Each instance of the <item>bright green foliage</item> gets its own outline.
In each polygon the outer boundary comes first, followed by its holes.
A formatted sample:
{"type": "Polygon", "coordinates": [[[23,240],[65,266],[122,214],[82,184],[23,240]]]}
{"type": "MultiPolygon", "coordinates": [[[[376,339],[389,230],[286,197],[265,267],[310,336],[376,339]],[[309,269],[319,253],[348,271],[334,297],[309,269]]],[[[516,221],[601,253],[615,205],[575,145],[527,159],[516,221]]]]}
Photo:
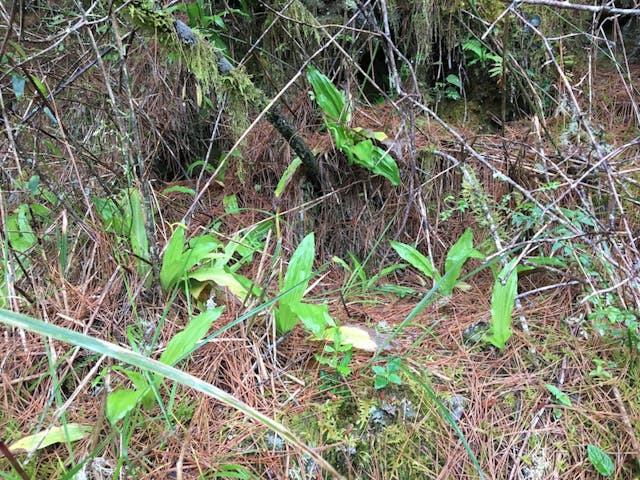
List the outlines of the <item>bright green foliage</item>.
{"type": "Polygon", "coordinates": [[[453,272],[448,279],[444,279],[441,291],[444,295],[450,295],[454,287],[458,284],[458,280],[462,267],[467,260],[471,258],[484,259],[484,255],[473,247],[473,234],[471,229],[466,229],[459,239],[450,249],[445,260],[445,273],[453,272]]]}
{"type": "Polygon", "coordinates": [[[276,314],[276,323],[277,331],[282,334],[291,331],[298,323],[300,319],[298,315],[292,310],[292,306],[301,302],[310,279],[312,275],[313,263],[315,255],[315,249],[314,234],[312,232],[303,239],[292,256],[287,269],[284,280],[281,286],[281,296],[276,314]]]}
{"type": "Polygon", "coordinates": [[[375,365],[371,368],[376,375],[374,381],[374,387],[378,390],[384,388],[390,384],[402,385],[402,380],[398,372],[401,370],[401,359],[398,357],[389,361],[384,365],[375,365]]]}
{"type": "Polygon", "coordinates": [[[329,313],[328,306],[326,305],[307,304],[307,303],[298,302],[290,305],[290,309],[300,320],[307,331],[308,330],[316,339],[320,339],[324,338],[324,333],[327,329],[335,326],[335,322],[329,313]]]}
{"type": "Polygon", "coordinates": [[[512,314],[517,290],[518,278],[517,257],[504,266],[502,270],[495,280],[492,292],[491,305],[491,311],[492,321],[489,333],[485,339],[500,349],[504,348],[506,341],[510,338],[512,331],[510,327],[512,314]]]}
{"type": "Polygon", "coordinates": [[[325,344],[322,355],[316,355],[316,358],[320,364],[325,365],[335,372],[338,377],[351,374],[350,363],[353,353],[353,349],[352,345],[343,341],[341,333],[341,329],[333,329],[333,344],[325,344]]]}
{"type": "Polygon", "coordinates": [[[615,470],[615,466],[613,461],[609,455],[607,454],[597,446],[593,445],[588,445],[587,448],[588,457],[590,462],[594,467],[601,475],[609,477],[613,474],[615,470]]]}
{"type": "Polygon", "coordinates": [[[314,90],[315,100],[321,108],[326,117],[327,122],[331,125],[341,125],[349,122],[351,118],[351,110],[347,102],[347,97],[345,92],[337,89],[327,77],[314,68],[310,67],[307,74],[307,78],[314,90]]]}
{"type": "Polygon", "coordinates": [[[145,216],[142,206],[141,196],[138,190],[133,188],[123,189],[115,198],[103,199],[95,196],[93,201],[99,214],[105,223],[105,230],[127,240],[136,259],[136,264],[140,274],[144,274],[150,269],[149,258],[149,244],[145,227],[145,216]]]}
{"type": "Polygon", "coordinates": [[[187,279],[187,275],[193,267],[210,258],[211,256],[221,245],[219,241],[215,236],[207,234],[198,236],[190,241],[188,246],[185,241],[185,232],[186,228],[182,225],[177,225],[168,244],[164,253],[163,258],[160,275],[160,280],[163,290],[167,291],[179,282],[187,279]]]}
{"type": "Polygon", "coordinates": [[[307,78],[314,90],[314,97],[324,114],[325,122],[334,139],[336,145],[347,157],[350,163],[354,163],[376,174],[384,176],[394,185],[399,185],[400,181],[399,171],[395,160],[383,149],[373,144],[373,140],[383,140],[387,136],[379,132],[370,133],[360,129],[353,129],[348,126],[352,112],[345,92],[337,89],[327,77],[314,68],[310,67],[307,74],[307,78]]]}
{"type": "Polygon", "coordinates": [[[482,43],[480,40],[472,39],[463,43],[462,48],[467,54],[470,66],[478,64],[484,69],[488,68],[490,76],[495,77],[502,74],[502,66],[503,61],[502,57],[491,53],[482,43]]]}
{"type": "Polygon", "coordinates": [[[412,246],[398,242],[390,241],[391,245],[398,254],[402,258],[426,276],[432,279],[436,283],[440,283],[440,292],[444,295],[450,295],[456,286],[462,286],[458,280],[463,266],[469,258],[484,258],[484,255],[473,247],[473,235],[471,230],[467,229],[454,245],[450,248],[445,261],[445,273],[442,277],[433,265],[432,261],[423,255],[412,246]]]}
{"type": "Polygon", "coordinates": [[[430,259],[426,257],[414,247],[397,241],[390,241],[391,245],[401,258],[408,262],[415,268],[426,276],[436,281],[440,279],[440,275],[433,265],[430,259]]]}
{"type": "MultiPolygon", "coordinates": [[[[129,369],[117,368],[131,380],[135,388],[131,389],[119,388],[108,395],[106,405],[106,416],[113,425],[128,415],[140,402],[148,409],[154,404],[154,392],[159,388],[162,378],[155,374],[150,377],[129,369]]],[[[192,318],[185,328],[171,339],[160,358],[160,362],[172,366],[194,350],[197,344],[205,335],[213,322],[221,316],[224,307],[219,307],[204,312],[192,318]]]]}
{"type": "MultiPolygon", "coordinates": [[[[51,193],[41,187],[39,176],[34,175],[28,181],[20,182],[14,181],[15,189],[29,191],[30,202],[20,204],[11,214],[6,217],[5,230],[2,237],[5,241],[1,244],[0,267],[0,307],[6,306],[6,300],[9,293],[9,282],[15,282],[21,279],[30,264],[29,255],[30,251],[38,246],[38,237],[32,226],[37,223],[43,224],[43,229],[50,224],[51,209],[46,204],[56,205],[57,199],[51,193]]],[[[61,250],[60,255],[60,260],[62,267],[66,267],[66,250],[61,250]]]]}
{"type": "Polygon", "coordinates": [[[180,284],[187,288],[194,298],[200,299],[200,294],[212,283],[227,289],[235,296],[243,302],[249,294],[260,295],[260,289],[252,285],[251,281],[235,272],[241,265],[250,262],[256,250],[262,246],[262,237],[264,233],[264,226],[236,233],[225,246],[214,234],[203,234],[193,238],[187,243],[185,239],[185,226],[177,225],[164,253],[160,274],[160,280],[163,290],[167,292],[176,285],[180,284]],[[235,254],[240,257],[237,261],[235,254]]]}
{"type": "Polygon", "coordinates": [[[546,388],[552,395],[556,401],[562,405],[566,406],[570,406],[572,405],[570,397],[556,386],[547,383],[546,388]]]}
{"type": "Polygon", "coordinates": [[[446,77],[445,82],[435,82],[435,91],[439,98],[441,98],[443,94],[447,99],[456,101],[461,98],[462,84],[460,79],[457,75],[451,74],[446,77]]]}

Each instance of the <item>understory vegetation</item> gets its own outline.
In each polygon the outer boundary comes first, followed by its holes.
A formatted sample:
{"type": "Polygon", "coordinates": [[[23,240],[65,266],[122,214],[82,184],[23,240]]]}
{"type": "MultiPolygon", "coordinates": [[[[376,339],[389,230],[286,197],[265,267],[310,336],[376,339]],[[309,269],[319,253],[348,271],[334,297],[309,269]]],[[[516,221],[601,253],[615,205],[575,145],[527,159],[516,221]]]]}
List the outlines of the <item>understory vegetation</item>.
{"type": "Polygon", "coordinates": [[[640,478],[640,7],[637,1],[596,2],[461,0],[360,1],[29,1],[0,3],[0,358],[0,479],[29,479],[506,479],[510,480],[640,478]]]}

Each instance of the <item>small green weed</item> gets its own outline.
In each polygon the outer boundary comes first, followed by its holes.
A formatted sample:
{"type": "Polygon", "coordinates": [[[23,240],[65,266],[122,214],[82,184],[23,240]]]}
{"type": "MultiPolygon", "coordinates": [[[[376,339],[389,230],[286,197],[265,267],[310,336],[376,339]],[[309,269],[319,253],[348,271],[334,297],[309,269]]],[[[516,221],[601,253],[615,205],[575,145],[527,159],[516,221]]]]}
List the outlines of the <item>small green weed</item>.
{"type": "Polygon", "coordinates": [[[403,263],[395,264],[384,268],[375,275],[368,277],[364,265],[352,254],[350,254],[351,266],[344,260],[338,257],[333,256],[332,261],[343,268],[349,275],[342,288],[342,295],[345,300],[353,296],[364,295],[377,288],[378,282],[398,269],[405,268],[407,265],[403,263]]]}
{"type": "Polygon", "coordinates": [[[310,305],[302,303],[306,288],[312,275],[313,263],[315,255],[315,244],[313,231],[302,240],[294,252],[289,262],[285,276],[280,286],[281,295],[278,306],[275,312],[277,331],[282,334],[289,332],[298,324],[301,318],[311,319],[324,317],[326,306],[310,305]]]}
{"type": "Polygon", "coordinates": [[[609,477],[614,473],[615,469],[615,465],[611,457],[596,445],[588,445],[587,450],[588,458],[591,464],[593,465],[597,472],[604,476],[609,477]]]}
{"type": "Polygon", "coordinates": [[[160,276],[161,286],[166,293],[177,285],[182,285],[196,299],[202,302],[206,302],[205,294],[209,292],[209,298],[214,298],[210,289],[212,284],[228,289],[234,296],[243,301],[251,294],[259,296],[261,292],[250,280],[235,272],[243,265],[251,261],[255,252],[262,246],[264,228],[250,229],[236,233],[226,245],[212,233],[205,233],[186,241],[185,236],[186,226],[178,224],[175,229],[163,255],[160,276]]]}
{"type": "MultiPolygon", "coordinates": [[[[137,405],[141,404],[146,408],[150,408],[159,397],[158,390],[162,380],[159,375],[145,375],[129,368],[115,367],[115,370],[119,371],[129,378],[135,388],[118,388],[108,395],[106,405],[106,416],[113,425],[128,415],[137,405]]],[[[208,310],[192,318],[185,328],[171,339],[159,359],[161,363],[172,366],[178,362],[195,349],[196,344],[203,338],[212,324],[222,313],[224,307],[219,307],[212,310],[208,310]]]]}
{"type": "Polygon", "coordinates": [[[347,376],[351,374],[350,364],[353,353],[353,348],[351,344],[343,343],[343,341],[340,329],[335,329],[333,336],[333,344],[325,344],[322,355],[316,355],[316,358],[320,364],[324,365],[333,371],[340,377],[347,376]]]}
{"type": "Polygon", "coordinates": [[[402,258],[423,274],[434,281],[434,283],[441,283],[438,290],[441,294],[446,296],[450,295],[455,287],[466,289],[465,284],[459,282],[459,277],[463,266],[469,258],[476,258],[483,259],[485,256],[473,247],[473,235],[471,230],[467,229],[454,245],[450,249],[446,257],[445,264],[445,274],[442,276],[434,266],[431,260],[423,255],[414,247],[400,242],[390,241],[391,245],[401,258],[402,258]]]}
{"type": "Polygon", "coordinates": [[[149,243],[145,226],[145,216],[142,206],[142,199],[139,191],[133,188],[124,189],[114,198],[105,199],[97,197],[93,198],[94,205],[105,223],[105,230],[127,240],[136,259],[136,265],[140,276],[145,274],[150,270],[149,255],[149,243]]]}
{"type": "Polygon", "coordinates": [[[376,390],[382,389],[391,384],[402,385],[402,380],[399,374],[401,370],[401,359],[397,357],[388,361],[383,365],[375,365],[371,368],[375,374],[374,382],[374,386],[376,390]]]}
{"type": "Polygon", "coordinates": [[[491,53],[481,41],[477,39],[471,39],[466,41],[462,45],[462,49],[467,55],[468,65],[471,66],[478,64],[484,69],[488,69],[488,72],[491,77],[497,77],[502,74],[503,66],[503,57],[491,53]]]}
{"type": "Polygon", "coordinates": [[[451,74],[446,77],[445,82],[435,82],[435,90],[439,100],[443,96],[450,100],[456,101],[461,99],[462,85],[460,78],[457,75],[451,74]]]}
{"type": "Polygon", "coordinates": [[[373,140],[381,141],[387,138],[386,134],[379,132],[369,132],[363,129],[348,127],[352,115],[351,107],[348,103],[346,93],[337,89],[327,77],[314,68],[310,67],[307,74],[307,78],[313,88],[313,97],[323,111],[325,122],[334,139],[336,146],[346,155],[349,162],[354,163],[376,174],[384,176],[394,185],[399,185],[400,181],[399,171],[395,161],[385,150],[373,144],[373,140]]]}

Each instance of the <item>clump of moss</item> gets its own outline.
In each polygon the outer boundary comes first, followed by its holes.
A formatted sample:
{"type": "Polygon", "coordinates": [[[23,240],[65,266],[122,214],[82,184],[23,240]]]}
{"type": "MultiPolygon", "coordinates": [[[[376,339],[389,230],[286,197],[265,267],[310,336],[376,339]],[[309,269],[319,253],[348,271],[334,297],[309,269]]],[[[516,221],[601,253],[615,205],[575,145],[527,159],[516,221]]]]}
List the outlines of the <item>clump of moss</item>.
{"type": "Polygon", "coordinates": [[[423,398],[424,393],[418,385],[405,384],[399,388],[385,389],[385,395],[370,394],[369,387],[361,395],[329,400],[323,403],[312,404],[304,423],[294,426],[296,431],[303,430],[310,443],[317,445],[337,445],[324,451],[325,458],[342,473],[352,478],[366,478],[380,474],[385,478],[429,478],[438,468],[438,456],[433,440],[433,430],[440,425],[437,416],[432,413],[429,402],[423,398]],[[423,459],[416,463],[415,458],[423,459]]]}

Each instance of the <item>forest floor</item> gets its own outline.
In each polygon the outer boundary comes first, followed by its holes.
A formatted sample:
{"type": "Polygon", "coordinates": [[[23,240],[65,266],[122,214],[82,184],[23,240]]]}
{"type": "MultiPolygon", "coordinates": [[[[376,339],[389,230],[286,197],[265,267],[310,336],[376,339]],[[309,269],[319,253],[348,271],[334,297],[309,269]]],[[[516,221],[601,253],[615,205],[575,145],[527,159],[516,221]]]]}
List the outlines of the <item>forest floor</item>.
{"type": "MultiPolygon", "coordinates": [[[[399,269],[373,283],[354,278],[334,262],[315,281],[305,298],[314,303],[326,302],[337,322],[366,328],[379,343],[394,334],[384,351],[377,354],[355,349],[348,365],[351,373],[343,375],[317,359],[328,358],[324,346],[299,327],[275,342],[270,314],[260,313],[217,335],[215,339],[200,347],[181,367],[284,423],[349,478],[486,478],[504,479],[595,478],[596,474],[588,459],[587,445],[598,445],[614,459],[618,478],[630,478],[640,456],[633,426],[640,413],[635,382],[637,366],[617,344],[600,336],[575,302],[576,290],[569,287],[545,290],[538,287],[552,282],[544,272],[521,278],[518,291],[527,292],[514,316],[514,335],[502,352],[481,341],[483,329],[490,322],[492,276],[482,272],[465,280],[467,287],[437,300],[406,320],[432,286],[409,268],[399,269]],[[386,365],[397,357],[418,377],[402,376],[402,382],[376,390],[371,365],[386,365]],[[404,288],[405,298],[384,291],[388,285],[404,288]],[[466,445],[478,461],[475,467],[466,445]],[[451,417],[460,429],[451,428],[451,417]]],[[[138,478],[158,479],[225,478],[325,478],[307,456],[291,448],[265,427],[214,401],[183,387],[167,387],[165,400],[169,421],[159,406],[134,412],[127,434],[127,469],[138,478]]],[[[110,478],[117,465],[118,433],[110,428],[105,416],[105,389],[91,377],[98,356],[28,334],[24,346],[16,332],[5,331],[2,372],[2,426],[4,439],[13,439],[54,418],[52,388],[63,398],[73,397],[72,406],[64,412],[65,421],[91,425],[94,433],[72,448],[77,460],[92,452],[94,457],[83,469],[88,478],[110,478]],[[52,360],[59,372],[55,383],[49,375],[52,360]]],[[[56,251],[44,249],[41,268],[50,268],[46,278],[57,278],[57,284],[42,284],[33,276],[39,305],[54,323],[127,344],[138,329],[164,319],[156,345],[163,346],[187,323],[189,303],[180,293],[169,308],[164,298],[143,288],[144,282],[129,286],[108,234],[102,235],[74,261],[75,273],[60,275],[56,251]],[[137,324],[125,319],[138,316],[137,324]]],[[[63,443],[42,449],[31,462],[33,478],[65,478],[67,446],[63,443]]],[[[216,300],[227,307],[212,329],[230,324],[249,309],[223,291],[216,300]]],[[[171,193],[162,209],[168,222],[172,214],[188,208],[189,195],[171,193]]],[[[214,218],[224,218],[222,187],[202,209],[214,218]]],[[[103,362],[100,377],[122,375],[108,368],[109,360],[103,362]]],[[[258,260],[245,273],[250,279],[256,274],[258,260]]],[[[0,463],[5,472],[11,471],[7,463],[0,463]]]]}

